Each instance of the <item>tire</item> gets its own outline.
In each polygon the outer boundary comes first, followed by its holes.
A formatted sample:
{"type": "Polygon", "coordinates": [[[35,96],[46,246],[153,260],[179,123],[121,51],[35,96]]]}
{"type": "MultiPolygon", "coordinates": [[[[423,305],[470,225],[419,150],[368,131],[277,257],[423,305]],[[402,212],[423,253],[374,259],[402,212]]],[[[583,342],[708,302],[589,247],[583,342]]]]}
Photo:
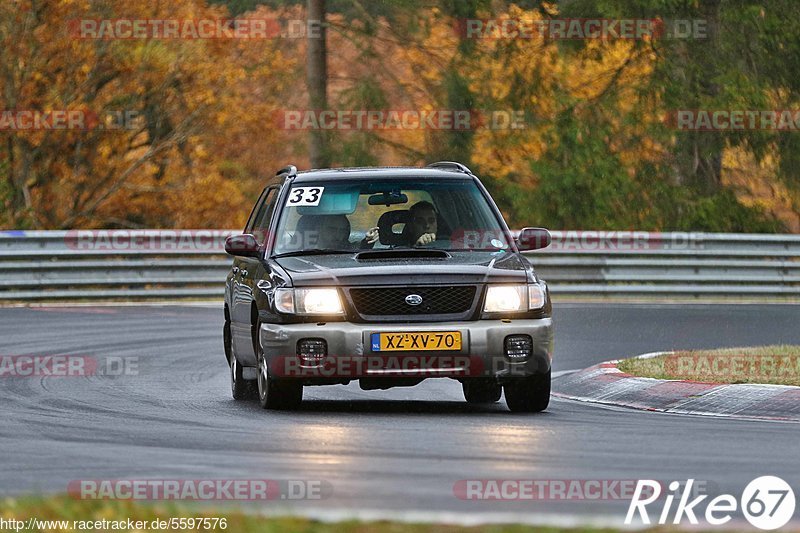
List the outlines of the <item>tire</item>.
{"type": "Polygon", "coordinates": [[[301,383],[290,380],[278,380],[270,377],[267,363],[260,345],[257,349],[258,371],[258,379],[257,379],[259,403],[263,409],[274,410],[290,410],[297,409],[300,405],[302,401],[303,387],[301,383]]]}
{"type": "Polygon", "coordinates": [[[467,379],[462,382],[462,389],[467,403],[472,404],[486,404],[495,403],[500,400],[502,392],[502,386],[493,380],[487,379],[467,379]]]}
{"type": "Polygon", "coordinates": [[[257,398],[258,394],[256,388],[256,383],[251,380],[245,380],[243,377],[243,371],[241,366],[235,357],[233,357],[230,370],[231,380],[231,386],[232,396],[234,400],[241,401],[251,400],[257,398]]]}
{"type": "Polygon", "coordinates": [[[551,386],[551,372],[549,371],[545,374],[539,374],[523,378],[518,378],[505,384],[504,388],[507,405],[512,412],[529,413],[536,412],[540,412],[546,409],[549,405],[551,386]]]}
{"type": "Polygon", "coordinates": [[[233,399],[239,401],[251,400],[258,397],[255,382],[243,379],[243,368],[232,353],[231,340],[230,323],[226,321],[223,332],[223,337],[225,353],[230,369],[230,375],[231,391],[233,399]]]}

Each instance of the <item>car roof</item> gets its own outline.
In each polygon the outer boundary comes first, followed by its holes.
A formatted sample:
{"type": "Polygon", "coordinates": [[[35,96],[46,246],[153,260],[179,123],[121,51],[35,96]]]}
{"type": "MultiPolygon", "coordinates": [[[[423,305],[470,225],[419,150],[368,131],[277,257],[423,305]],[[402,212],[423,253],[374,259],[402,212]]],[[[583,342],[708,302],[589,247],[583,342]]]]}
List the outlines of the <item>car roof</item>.
{"type": "Polygon", "coordinates": [[[382,178],[405,179],[431,178],[442,179],[474,179],[474,175],[457,170],[436,169],[432,168],[398,167],[354,167],[350,168],[318,169],[298,172],[293,181],[297,183],[333,179],[369,179],[382,178]]]}

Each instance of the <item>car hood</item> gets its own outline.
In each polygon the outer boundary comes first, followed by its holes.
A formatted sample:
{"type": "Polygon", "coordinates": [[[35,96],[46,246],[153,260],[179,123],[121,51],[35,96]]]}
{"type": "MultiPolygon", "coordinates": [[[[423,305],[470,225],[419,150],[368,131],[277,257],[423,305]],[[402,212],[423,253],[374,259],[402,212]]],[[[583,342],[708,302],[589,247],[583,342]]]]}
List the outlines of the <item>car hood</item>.
{"type": "Polygon", "coordinates": [[[528,260],[515,252],[450,252],[451,257],[442,259],[404,258],[356,260],[355,255],[328,255],[282,258],[274,260],[291,276],[294,286],[318,286],[327,285],[348,286],[365,285],[462,284],[493,282],[525,282],[532,268],[528,260]]]}

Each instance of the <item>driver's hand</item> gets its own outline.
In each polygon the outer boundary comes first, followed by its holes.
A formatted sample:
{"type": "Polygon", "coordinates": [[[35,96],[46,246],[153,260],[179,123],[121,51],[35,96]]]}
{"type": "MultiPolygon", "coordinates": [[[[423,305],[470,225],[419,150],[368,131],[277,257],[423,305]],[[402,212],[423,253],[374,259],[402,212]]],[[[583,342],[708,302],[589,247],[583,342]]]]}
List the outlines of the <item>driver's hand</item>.
{"type": "Polygon", "coordinates": [[[435,241],[437,236],[433,233],[426,233],[422,235],[421,235],[416,242],[416,245],[419,246],[429,244],[435,241]]]}
{"type": "Polygon", "coordinates": [[[379,227],[374,227],[369,229],[366,233],[366,242],[369,244],[373,244],[379,240],[379,227]]]}

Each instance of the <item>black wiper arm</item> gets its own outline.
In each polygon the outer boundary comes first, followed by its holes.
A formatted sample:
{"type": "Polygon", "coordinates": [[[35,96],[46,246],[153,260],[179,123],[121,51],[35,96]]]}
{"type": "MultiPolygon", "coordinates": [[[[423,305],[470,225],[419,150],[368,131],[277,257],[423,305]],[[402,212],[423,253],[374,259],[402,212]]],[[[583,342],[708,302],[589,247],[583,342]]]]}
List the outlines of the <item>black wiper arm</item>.
{"type": "Polygon", "coordinates": [[[356,250],[350,250],[330,249],[327,248],[323,249],[305,249],[273,255],[272,258],[298,257],[302,256],[323,255],[346,254],[353,254],[356,250]]]}

